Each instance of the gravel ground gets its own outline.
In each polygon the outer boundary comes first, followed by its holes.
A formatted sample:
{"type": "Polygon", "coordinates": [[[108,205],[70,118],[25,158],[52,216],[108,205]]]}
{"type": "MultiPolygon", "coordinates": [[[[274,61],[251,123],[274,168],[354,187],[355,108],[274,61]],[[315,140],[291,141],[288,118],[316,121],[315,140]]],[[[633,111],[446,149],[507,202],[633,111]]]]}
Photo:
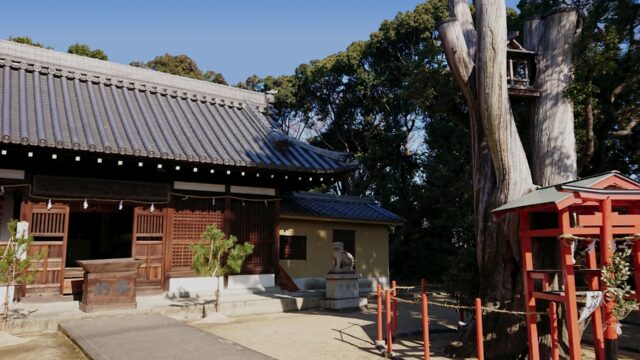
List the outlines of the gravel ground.
{"type": "MultiPolygon", "coordinates": [[[[232,322],[224,324],[198,324],[197,326],[212,333],[281,360],[316,359],[320,360],[347,359],[380,359],[381,355],[374,344],[377,332],[375,321],[375,310],[370,309],[358,312],[311,311],[253,316],[237,318],[232,322]]],[[[406,320],[399,316],[399,333],[405,333],[394,341],[393,352],[404,359],[421,359],[423,352],[421,336],[411,336],[420,320],[415,318],[415,313],[401,310],[400,314],[406,313],[406,320]]],[[[431,335],[431,359],[447,359],[439,356],[457,334],[436,324],[436,320],[432,318],[432,324],[440,329],[431,335]]]]}

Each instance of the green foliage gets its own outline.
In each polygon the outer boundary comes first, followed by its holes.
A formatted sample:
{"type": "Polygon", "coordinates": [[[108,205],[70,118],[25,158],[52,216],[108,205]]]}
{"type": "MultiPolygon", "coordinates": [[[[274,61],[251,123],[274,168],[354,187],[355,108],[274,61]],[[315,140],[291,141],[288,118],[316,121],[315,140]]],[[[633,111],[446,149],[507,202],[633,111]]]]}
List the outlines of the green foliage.
{"type": "Polygon", "coordinates": [[[292,75],[260,78],[254,75],[236,86],[264,92],[276,90],[274,97],[275,119],[283,130],[293,136],[305,138],[314,144],[335,150],[350,152],[360,163],[360,167],[343,178],[336,188],[318,190],[339,192],[344,194],[373,196],[381,205],[406,219],[404,226],[395,230],[391,244],[392,262],[391,266],[394,278],[417,279],[425,275],[430,281],[440,281],[447,268],[448,258],[457,254],[462,245],[472,246],[471,187],[466,110],[449,72],[439,42],[436,26],[438,22],[448,17],[447,0],[431,0],[419,5],[412,11],[398,14],[394,19],[385,21],[367,40],[354,42],[343,51],[298,66],[292,75]]]}
{"type": "Polygon", "coordinates": [[[224,85],[228,85],[227,81],[226,80],[222,74],[211,70],[207,70],[203,75],[203,79],[206,81],[224,85]]]}
{"type": "Polygon", "coordinates": [[[235,236],[231,235],[226,239],[224,233],[214,225],[210,225],[201,236],[201,243],[191,244],[190,248],[193,252],[192,268],[200,275],[205,276],[224,276],[240,272],[243,263],[246,257],[253,252],[254,246],[250,243],[238,244],[235,236]]]}
{"type": "Polygon", "coordinates": [[[224,85],[229,85],[222,74],[211,70],[205,71],[203,72],[198,66],[195,61],[186,55],[172,55],[168,53],[157,57],[147,62],[135,61],[131,62],[129,65],[137,67],[141,67],[180,76],[192,78],[211,82],[224,85]]]}
{"type": "Polygon", "coordinates": [[[7,225],[11,240],[6,245],[1,248],[0,265],[0,284],[5,285],[18,285],[32,283],[35,272],[30,269],[32,262],[43,258],[46,253],[40,253],[35,256],[22,254],[28,254],[28,249],[33,239],[31,236],[25,238],[16,236],[17,220],[11,220],[7,225]]]}
{"type": "Polygon", "coordinates": [[[628,247],[614,252],[610,264],[601,268],[602,280],[606,287],[605,296],[607,300],[616,302],[613,311],[614,315],[618,321],[621,321],[633,311],[637,309],[638,304],[635,300],[626,298],[632,293],[628,281],[631,274],[630,265],[628,260],[631,254],[631,248],[628,247]]]}
{"type": "Polygon", "coordinates": [[[77,43],[70,45],[67,51],[68,53],[88,57],[108,61],[108,56],[100,49],[96,49],[92,50],[89,46],[85,44],[77,43]]]}
{"type": "Polygon", "coordinates": [[[52,47],[46,46],[40,43],[36,42],[33,41],[30,37],[26,36],[22,36],[14,37],[12,36],[7,40],[22,44],[29,45],[42,48],[53,49],[52,47]]]}

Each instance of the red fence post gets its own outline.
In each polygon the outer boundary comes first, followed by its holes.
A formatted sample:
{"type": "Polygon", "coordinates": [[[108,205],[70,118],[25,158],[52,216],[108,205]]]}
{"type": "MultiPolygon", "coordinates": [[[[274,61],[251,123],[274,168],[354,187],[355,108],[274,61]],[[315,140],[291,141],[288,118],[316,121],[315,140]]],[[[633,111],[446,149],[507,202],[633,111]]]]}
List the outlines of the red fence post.
{"type": "Polygon", "coordinates": [[[382,328],[383,318],[382,313],[383,309],[382,304],[382,288],[381,284],[378,284],[377,287],[377,340],[379,343],[383,343],[383,337],[382,328]]]}
{"type": "Polygon", "coordinates": [[[483,332],[482,319],[482,306],[480,298],[476,298],[475,301],[476,324],[477,344],[478,360],[484,360],[483,332]]]}
{"type": "Polygon", "coordinates": [[[428,301],[427,296],[424,291],[422,294],[422,318],[423,336],[423,340],[424,356],[425,360],[429,360],[430,358],[429,328],[428,307],[428,301]]]}
{"type": "Polygon", "coordinates": [[[390,355],[392,352],[392,326],[391,313],[392,315],[391,308],[391,293],[389,289],[386,289],[385,294],[385,304],[386,318],[387,352],[390,355]]]}
{"type": "Polygon", "coordinates": [[[558,349],[559,341],[558,336],[557,315],[557,311],[556,306],[558,305],[554,302],[552,300],[549,304],[549,313],[550,327],[552,347],[552,360],[559,360],[559,347],[558,349]]]}
{"type": "Polygon", "coordinates": [[[396,281],[392,281],[392,297],[393,321],[393,329],[394,335],[397,331],[397,323],[398,325],[397,316],[397,304],[396,295],[397,297],[396,281]]]}
{"type": "Polygon", "coordinates": [[[423,277],[421,280],[421,294],[424,294],[426,291],[426,281],[423,277]]]}

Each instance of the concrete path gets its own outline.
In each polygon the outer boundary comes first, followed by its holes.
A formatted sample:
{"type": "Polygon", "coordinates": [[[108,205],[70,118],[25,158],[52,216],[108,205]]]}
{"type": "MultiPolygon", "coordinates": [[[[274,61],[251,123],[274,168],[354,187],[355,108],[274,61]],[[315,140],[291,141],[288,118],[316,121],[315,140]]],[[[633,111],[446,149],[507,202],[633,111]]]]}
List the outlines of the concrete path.
{"type": "MultiPolygon", "coordinates": [[[[187,359],[192,360],[220,358],[235,360],[268,359],[272,358],[233,342],[196,328],[189,326],[182,322],[159,315],[135,315],[129,316],[101,318],[97,319],[72,321],[60,323],[60,330],[64,333],[84,351],[88,358],[95,360],[122,360],[147,359],[160,360],[187,359]]],[[[251,332],[246,332],[249,337],[251,332]]]]}

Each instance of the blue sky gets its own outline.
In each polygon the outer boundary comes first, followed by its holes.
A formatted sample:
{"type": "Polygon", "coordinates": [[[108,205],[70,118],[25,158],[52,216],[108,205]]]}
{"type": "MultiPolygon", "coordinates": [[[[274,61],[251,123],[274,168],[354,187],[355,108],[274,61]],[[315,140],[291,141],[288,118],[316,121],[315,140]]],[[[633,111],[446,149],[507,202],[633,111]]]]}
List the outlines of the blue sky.
{"type": "MultiPolygon", "coordinates": [[[[9,1],[3,4],[3,20],[0,26],[0,38],[5,39],[11,36],[29,36],[37,41],[64,52],[71,43],[79,42],[104,50],[113,62],[128,63],[134,60],[148,60],[159,54],[186,54],[192,57],[202,70],[214,70],[220,72],[233,84],[255,73],[262,76],[289,74],[300,64],[342,50],[353,41],[368,38],[369,34],[377,29],[382,20],[392,18],[399,12],[413,9],[421,0],[349,0],[295,1],[291,0],[251,1],[247,0],[217,1],[135,1],[131,0],[38,1],[25,1],[9,1]]],[[[516,1],[508,0],[511,6],[516,1]]]]}

